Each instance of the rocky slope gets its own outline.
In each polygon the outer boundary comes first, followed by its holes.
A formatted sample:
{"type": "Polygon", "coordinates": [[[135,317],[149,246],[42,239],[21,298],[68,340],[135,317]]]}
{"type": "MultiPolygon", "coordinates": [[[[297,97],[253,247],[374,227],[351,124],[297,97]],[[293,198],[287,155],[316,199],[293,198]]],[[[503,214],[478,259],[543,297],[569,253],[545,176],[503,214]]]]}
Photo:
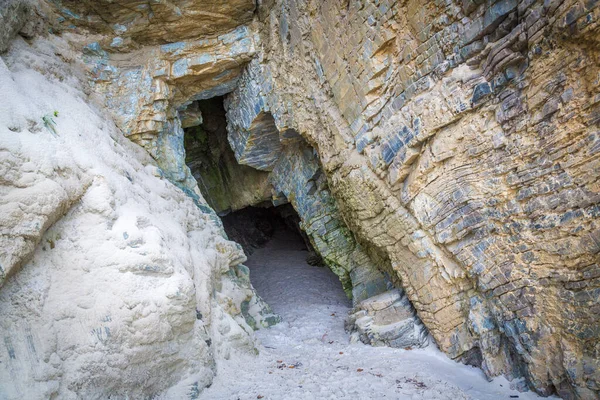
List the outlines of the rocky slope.
{"type": "MultiPolygon", "coordinates": [[[[221,237],[219,221],[186,163],[185,130],[203,125],[199,102],[224,95],[228,140],[238,165],[227,156],[227,169],[254,171],[232,185],[223,181],[218,212],[266,201],[291,203],[301,217],[301,226],[324,261],[338,276],[359,311],[400,288],[407,297],[395,318],[426,326],[440,349],[455,359],[481,367],[488,376],[525,377],[531,388],[544,395],[556,392],[565,398],[597,399],[600,391],[600,245],[599,26],[600,8],[595,0],[451,0],[447,1],[333,0],[125,1],[4,1],[0,3],[0,50],[4,68],[0,79],[16,100],[2,106],[2,209],[2,281],[0,309],[5,333],[18,324],[28,325],[44,308],[44,322],[73,318],[60,307],[72,308],[88,294],[74,293],[70,302],[40,298],[38,307],[24,307],[23,299],[56,287],[41,278],[66,282],[78,278],[71,266],[97,265],[134,275],[114,297],[125,303],[135,296],[142,304],[155,301],[149,293],[130,296],[129,285],[151,291],[146,277],[128,269],[131,263],[112,254],[104,261],[98,243],[117,241],[116,220],[133,217],[118,207],[155,207],[154,196],[167,198],[159,209],[148,209],[147,214],[164,213],[169,222],[136,221],[137,230],[148,230],[148,250],[122,250],[161,260],[141,263],[171,272],[152,284],[160,285],[176,277],[193,282],[186,296],[204,299],[201,316],[217,313],[236,329],[245,327],[240,298],[256,303],[256,316],[269,312],[254,295],[243,273],[241,252],[221,237]],[[119,143],[94,159],[96,141],[119,143]],[[224,249],[216,265],[201,261],[217,249],[224,249]],[[108,112],[116,124],[93,125],[108,112]],[[66,98],[64,111],[50,101],[51,97],[66,98]],[[69,114],[80,123],[60,129],[69,114]],[[43,104],[30,105],[27,98],[47,98],[43,104]],[[197,267],[212,279],[194,278],[197,267]],[[60,96],[45,87],[61,87],[60,96]],[[145,150],[121,139],[122,134],[145,150]],[[202,231],[202,240],[188,232],[202,231]]],[[[5,334],[6,366],[16,336],[29,359],[76,376],[70,360],[44,346],[44,358],[33,350],[27,335],[5,334]]],[[[106,357],[137,341],[135,327],[126,334],[103,342],[94,376],[111,363],[106,357]]],[[[204,324],[190,320],[159,341],[174,340],[182,348],[203,346],[185,340],[204,324]]],[[[173,377],[204,370],[214,357],[205,354],[196,365],[174,367],[173,377]]],[[[34,366],[16,382],[50,382],[34,366]]],[[[67,386],[68,378],[53,378],[60,393],[85,393],[82,388],[67,386]]],[[[166,296],[165,309],[182,308],[188,318],[195,308],[166,296]]],[[[161,366],[155,347],[140,348],[139,356],[161,366]]],[[[75,336],[58,342],[76,354],[84,347],[75,336]]],[[[224,333],[209,321],[206,327],[211,342],[224,333]]],[[[150,387],[158,394],[176,383],[165,381],[150,387]]],[[[132,382],[115,383],[115,393],[123,394],[132,382]]],[[[2,370],[3,379],[20,371],[13,367],[2,370]]],[[[197,379],[198,392],[211,379],[197,379]]],[[[54,325],[42,337],[59,335],[54,325]]],[[[251,332],[236,338],[250,344],[251,332]]],[[[84,274],[89,286],[98,278],[84,274]]],[[[119,321],[134,318],[124,311],[119,321]]]]}

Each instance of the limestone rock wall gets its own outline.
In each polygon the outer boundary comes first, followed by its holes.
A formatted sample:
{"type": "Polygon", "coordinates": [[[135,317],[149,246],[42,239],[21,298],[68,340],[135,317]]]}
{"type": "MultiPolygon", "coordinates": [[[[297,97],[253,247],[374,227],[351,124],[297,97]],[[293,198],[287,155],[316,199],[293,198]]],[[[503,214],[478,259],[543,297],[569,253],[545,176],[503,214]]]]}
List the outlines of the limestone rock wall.
{"type": "MultiPolygon", "coordinates": [[[[144,368],[188,364],[174,374],[189,383],[159,382],[149,386],[158,392],[171,385],[199,391],[209,381],[211,356],[176,353],[181,340],[204,352],[199,327],[189,306],[202,299],[200,312],[226,322],[208,335],[244,348],[249,340],[241,304],[259,320],[269,313],[250,289],[239,248],[222,238],[217,216],[204,199],[186,163],[183,126],[200,122],[189,107],[196,101],[226,95],[228,138],[237,161],[268,174],[273,202],[291,201],[316,249],[354,295],[360,316],[386,322],[384,315],[368,315],[394,291],[391,285],[404,289],[394,303],[412,306],[441,349],[454,359],[480,366],[488,376],[525,376],[531,387],[543,395],[557,392],[564,398],[597,399],[600,391],[600,265],[600,244],[599,25],[600,7],[596,0],[263,0],[256,6],[253,1],[66,1],[38,2],[45,28],[23,27],[17,11],[1,31],[0,48],[19,31],[23,37],[49,30],[76,52],[35,50],[44,60],[84,61],[89,98],[109,109],[119,130],[149,153],[158,168],[136,174],[117,163],[116,171],[166,179],[166,209],[185,209],[187,215],[174,218],[177,231],[142,220],[140,227],[159,247],[174,240],[186,249],[166,253],[169,261],[128,272],[152,275],[154,288],[180,278],[186,287],[161,319],[177,318],[178,332],[162,336],[124,362],[165,347],[174,350],[144,368]],[[190,268],[204,258],[190,248],[221,252],[219,265],[201,268],[215,279],[200,279],[192,289],[197,273],[190,268]],[[191,264],[180,254],[197,254],[191,264]],[[186,232],[207,231],[207,237],[186,232]]],[[[35,284],[46,289],[52,276],[26,275],[47,265],[60,270],[63,257],[75,257],[70,246],[57,245],[56,233],[77,245],[83,218],[111,227],[114,212],[131,196],[143,203],[155,184],[140,185],[146,193],[121,192],[79,166],[27,165],[28,155],[12,149],[3,164],[3,183],[15,189],[0,202],[14,222],[2,235],[2,244],[11,243],[0,259],[8,283],[0,291],[3,314],[21,321],[33,321],[45,304],[60,304],[60,293],[53,292],[20,315],[15,300],[27,295],[35,284]],[[61,252],[57,261],[48,263],[43,248],[54,243],[61,252]],[[90,187],[105,194],[99,203],[86,197],[90,187]],[[35,224],[19,224],[29,214],[35,224]],[[26,181],[12,170],[27,172],[26,181]]],[[[70,337],[64,350],[36,359],[37,338],[12,347],[42,363],[52,385],[39,385],[39,393],[68,393],[61,383],[74,375],[70,342],[78,352],[86,344],[70,337]]],[[[4,133],[60,131],[47,105],[37,124],[9,120],[4,133]]],[[[31,68],[73,86],[57,67],[34,63],[31,68]]],[[[66,306],[40,320],[44,327],[77,313],[66,306]]],[[[141,383],[117,381],[110,388],[121,394],[141,383]]],[[[123,350],[106,339],[101,354],[120,355],[123,350]]],[[[396,336],[363,330],[368,340],[388,340],[396,336]]],[[[33,381],[41,372],[35,367],[26,367],[23,381],[33,381]]],[[[85,393],[86,388],[66,385],[70,393],[85,393]]],[[[96,316],[84,328],[96,332],[96,316]]],[[[126,287],[137,287],[143,278],[133,278],[126,287]]],[[[32,59],[24,56],[13,58],[28,66],[32,59]]],[[[117,262],[106,267],[114,270],[130,264],[117,262]]],[[[93,275],[81,275],[84,282],[92,282],[93,275]]],[[[127,290],[113,298],[128,298],[127,290]]]]}
{"type": "Polygon", "coordinates": [[[255,2],[251,0],[230,0],[226,1],[204,0],[168,0],[164,1],[130,0],[59,0],[54,2],[61,15],[60,24],[69,27],[83,27],[91,31],[104,34],[104,44],[128,50],[146,45],[172,43],[182,40],[193,40],[202,37],[215,36],[233,29],[252,20],[255,8],[255,2]]]}
{"type": "Polygon", "coordinates": [[[260,91],[280,130],[295,129],[316,148],[332,192],[350,230],[365,244],[386,255],[418,313],[442,349],[452,357],[480,365],[488,375],[525,375],[534,389],[546,395],[555,390],[566,398],[597,398],[599,388],[598,257],[599,158],[598,153],[598,9],[596,2],[487,1],[442,2],[392,1],[289,1],[268,2],[258,12],[262,25],[258,63],[260,91]]]}
{"type": "Polygon", "coordinates": [[[223,230],[205,210],[201,195],[192,196],[171,183],[147,151],[125,138],[103,106],[90,95],[88,77],[82,64],[81,49],[53,34],[27,41],[18,36],[11,41],[8,52],[0,54],[0,85],[7,100],[0,105],[0,205],[1,224],[0,279],[0,399],[157,398],[197,398],[204,387],[209,386],[216,371],[216,361],[228,358],[232,351],[256,352],[252,328],[271,324],[277,319],[252,289],[241,246],[226,239],[223,230]]]}
{"type": "Polygon", "coordinates": [[[257,60],[253,60],[242,75],[237,88],[226,96],[225,104],[228,124],[228,139],[239,163],[269,170],[268,176],[273,188],[273,202],[289,201],[301,218],[301,226],[328,267],[338,275],[347,293],[356,304],[368,298],[389,290],[392,284],[391,278],[384,265],[372,259],[357,241],[342,219],[323,172],[318,153],[293,129],[282,124],[280,111],[273,106],[271,79],[263,74],[263,70],[257,60]],[[270,121],[266,130],[264,121],[270,121]]]}
{"type": "Polygon", "coordinates": [[[157,161],[168,178],[191,192],[196,192],[196,184],[185,164],[183,133],[179,115],[191,102],[214,97],[231,91],[235,85],[244,65],[254,55],[254,44],[251,32],[244,25],[214,38],[164,44],[160,46],[150,46],[122,54],[118,48],[109,53],[97,42],[90,43],[87,35],[78,37],[91,77],[93,89],[104,97],[106,106],[113,111],[117,123],[127,137],[146,148],[157,161]]]}
{"type": "Polygon", "coordinates": [[[136,2],[122,1],[84,2],[74,1],[42,2],[47,20],[53,32],[64,35],[74,47],[80,49],[87,69],[92,90],[112,113],[118,126],[128,138],[144,147],[158,163],[164,176],[190,195],[208,213],[212,213],[215,222],[220,223],[214,212],[203,200],[196,182],[185,163],[184,134],[180,118],[188,106],[195,101],[222,95],[233,90],[245,65],[255,54],[255,39],[247,24],[251,22],[255,7],[254,1],[242,0],[227,2],[195,1],[150,3],[143,1],[136,2]]]}

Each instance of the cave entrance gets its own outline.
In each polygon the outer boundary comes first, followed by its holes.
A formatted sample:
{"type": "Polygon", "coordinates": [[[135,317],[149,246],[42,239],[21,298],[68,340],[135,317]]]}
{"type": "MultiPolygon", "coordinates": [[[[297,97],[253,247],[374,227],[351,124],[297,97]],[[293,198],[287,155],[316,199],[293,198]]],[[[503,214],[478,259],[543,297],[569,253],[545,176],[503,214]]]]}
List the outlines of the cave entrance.
{"type": "MultiPolygon", "coordinates": [[[[300,218],[290,203],[274,207],[248,207],[221,217],[226,232],[229,238],[241,244],[249,258],[245,264],[250,269],[250,279],[258,295],[267,302],[276,314],[280,315],[285,323],[287,334],[292,336],[301,335],[314,336],[316,332],[322,331],[318,336],[328,340],[347,341],[347,335],[344,330],[344,320],[352,304],[343,290],[338,277],[328,268],[323,263],[299,225],[300,218]]],[[[266,334],[260,338],[268,343],[274,338],[270,335],[266,334]]]]}
{"type": "Polygon", "coordinates": [[[295,321],[299,331],[312,326],[310,336],[326,327],[320,337],[335,335],[340,338],[345,336],[343,320],[330,320],[326,318],[347,315],[352,305],[355,310],[347,320],[354,339],[377,346],[408,347],[421,347],[427,344],[427,332],[417,316],[405,292],[392,282],[391,264],[374,252],[367,253],[345,225],[338,210],[314,148],[291,129],[279,133],[271,113],[251,111],[254,116],[251,124],[243,112],[231,111],[231,97],[225,102],[230,113],[226,114],[222,97],[193,103],[182,119],[188,164],[207,202],[220,215],[229,238],[241,244],[249,258],[245,264],[250,270],[250,279],[257,292],[285,321],[295,321]],[[307,264],[325,265],[329,268],[314,268],[307,264]],[[309,239],[300,227],[307,229],[309,239]],[[291,199],[294,207],[287,202],[291,199]]]}
{"type": "Polygon", "coordinates": [[[257,249],[265,247],[268,243],[276,237],[281,237],[290,249],[308,252],[307,256],[309,263],[317,265],[319,261],[306,234],[300,229],[300,217],[289,203],[275,207],[267,203],[257,206],[251,206],[228,214],[221,217],[225,231],[230,239],[240,244],[247,256],[251,256],[257,249]]]}
{"type": "Polygon", "coordinates": [[[251,255],[255,249],[262,247],[277,234],[285,237],[291,246],[308,252],[307,262],[312,265],[322,265],[322,260],[314,250],[308,237],[300,227],[300,217],[283,195],[274,195],[273,188],[267,171],[262,171],[246,165],[239,164],[227,138],[227,124],[225,108],[223,104],[224,98],[220,96],[206,100],[196,101],[180,112],[181,119],[185,134],[186,162],[198,184],[205,199],[222,219],[226,231],[230,239],[241,244],[247,255],[251,255]]]}
{"type": "MultiPolygon", "coordinates": [[[[250,278],[259,295],[284,317],[291,304],[301,303],[309,309],[314,302],[321,303],[325,293],[340,295],[339,302],[347,307],[349,303],[338,278],[325,264],[300,226],[301,218],[285,196],[274,191],[269,172],[238,163],[227,136],[227,119],[222,97],[215,97],[207,100],[196,101],[179,112],[185,134],[186,162],[198,184],[204,198],[220,217],[229,239],[240,244],[249,258],[246,264],[251,270],[250,278]],[[281,293],[288,293],[286,298],[280,297],[281,293]]],[[[269,119],[265,117],[260,121],[269,119]]]]}
{"type": "Polygon", "coordinates": [[[300,217],[283,195],[274,196],[272,184],[269,179],[269,172],[256,169],[246,165],[239,164],[227,138],[227,123],[223,97],[219,96],[206,100],[196,101],[180,112],[181,119],[185,134],[186,162],[198,184],[205,199],[221,218],[229,238],[241,244],[247,255],[251,255],[254,250],[263,246],[277,234],[285,236],[287,242],[294,242],[308,253],[307,262],[312,265],[322,265],[322,260],[314,250],[308,237],[300,227],[300,217]]]}
{"type": "Polygon", "coordinates": [[[272,199],[272,186],[269,181],[269,174],[246,165],[239,164],[227,138],[227,125],[226,114],[223,103],[223,97],[215,97],[207,100],[196,101],[180,112],[180,116],[184,130],[184,144],[186,155],[186,162],[198,184],[203,196],[210,206],[221,216],[248,206],[257,205],[272,199]]]}

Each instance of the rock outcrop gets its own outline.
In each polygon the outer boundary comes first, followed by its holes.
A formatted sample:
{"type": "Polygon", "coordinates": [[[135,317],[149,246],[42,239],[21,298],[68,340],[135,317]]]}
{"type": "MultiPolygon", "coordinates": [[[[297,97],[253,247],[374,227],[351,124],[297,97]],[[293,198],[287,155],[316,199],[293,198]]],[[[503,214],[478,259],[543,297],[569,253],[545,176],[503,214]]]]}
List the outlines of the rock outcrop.
{"type": "Polygon", "coordinates": [[[51,34],[28,43],[18,36],[0,59],[0,85],[7,100],[0,107],[0,206],[2,241],[0,279],[0,335],[3,339],[0,354],[0,399],[153,398],[197,398],[202,389],[211,384],[218,359],[228,358],[232,351],[256,352],[252,329],[275,323],[278,319],[252,289],[241,246],[228,240],[198,191],[191,195],[172,184],[147,152],[124,137],[106,112],[89,96],[89,84],[77,54],[65,40],[51,34]]]}
{"type": "MultiPolygon", "coordinates": [[[[47,103],[39,110],[2,106],[2,149],[2,236],[0,316],[23,330],[26,339],[30,321],[45,312],[40,324],[55,333],[60,320],[66,328],[80,308],[63,306],[52,280],[81,279],[89,285],[96,278],[85,270],[90,263],[132,275],[125,287],[144,287],[135,297],[146,308],[145,292],[182,281],[181,290],[166,299],[158,322],[177,317],[177,328],[119,361],[125,363],[142,358],[140,369],[173,365],[173,381],[146,385],[155,393],[177,386],[176,377],[194,376],[197,392],[211,380],[206,340],[251,346],[250,326],[268,325],[275,318],[252,292],[239,248],[224,239],[214,207],[220,213],[265,201],[292,204],[314,249],[337,275],[356,306],[351,322],[362,340],[376,344],[418,346],[426,341],[423,324],[439,347],[452,358],[481,367],[488,376],[524,377],[532,389],[545,396],[555,392],[568,399],[597,399],[600,394],[600,105],[599,2],[592,0],[456,0],[448,1],[342,0],[188,1],[60,1],[36,4],[46,30],[23,29],[21,1],[1,1],[0,53],[19,30],[27,38],[49,29],[53,32],[28,44],[18,35],[3,59],[0,81],[16,93],[23,91],[23,78],[37,70],[47,77],[39,86],[74,88],[69,97],[84,98],[78,77],[88,85],[86,102],[102,104],[112,116],[117,127],[96,124],[100,111],[75,108],[116,144],[112,156],[128,161],[97,161],[113,172],[95,173],[93,161],[65,163],[61,152],[87,146],[77,138],[61,148],[51,143],[66,113],[57,104],[58,118],[47,103]],[[208,155],[202,143],[206,130],[188,138],[198,158],[186,160],[185,130],[200,129],[206,120],[197,102],[224,95],[229,149],[208,155]],[[158,247],[141,255],[126,237],[116,239],[119,207],[155,207],[145,199],[155,193],[174,220],[167,226],[158,221],[135,222],[135,231],[158,247]],[[60,162],[30,144],[32,135],[42,135],[60,162]],[[103,239],[116,249],[107,261],[90,250],[103,239]],[[201,324],[192,318],[194,301],[200,315],[215,315],[227,322],[201,324]],[[134,185],[127,189],[112,183],[116,170],[134,185]],[[47,294],[27,310],[19,305],[40,291],[47,294]],[[232,185],[221,179],[224,171],[240,171],[232,185]],[[124,252],[144,260],[131,265],[117,256],[124,252]],[[183,345],[190,345],[203,354],[181,355],[183,345]],[[198,180],[211,175],[211,188],[198,188],[198,180]],[[148,153],[115,137],[118,131],[148,153]],[[218,266],[205,264],[216,248],[218,266]],[[174,352],[159,357],[158,343],[174,352]],[[87,225],[91,217],[103,229],[98,232],[87,225]],[[174,241],[178,248],[155,253],[174,241]],[[64,263],[82,267],[77,274],[64,263]],[[40,43],[58,43],[52,51],[40,43]],[[214,201],[206,202],[203,195],[213,193],[214,201]],[[150,273],[151,286],[141,283],[150,273]]],[[[58,382],[34,389],[39,393],[87,394],[86,389],[69,384],[73,354],[88,356],[77,336],[43,349],[33,336],[16,346],[7,344],[7,364],[23,353],[47,366],[48,380],[34,367],[15,382],[58,382]]],[[[98,337],[97,369],[88,371],[90,378],[99,376],[105,359],[136,343],[134,322],[127,336],[98,337]]],[[[105,390],[120,394],[142,382],[116,381],[105,390]]],[[[110,297],[127,303],[130,296],[126,289],[110,297]]],[[[73,293],[74,304],[84,303],[90,294],[73,293]]],[[[84,315],[86,330],[115,327],[89,323],[84,315]]],[[[130,312],[122,308],[121,321],[136,321],[130,312]]],[[[0,372],[4,378],[21,371],[11,367],[0,372]]],[[[212,137],[212,143],[224,144],[224,137],[212,137]]],[[[72,125],[71,135],[85,127],[72,125]]]]}
{"type": "Polygon", "coordinates": [[[30,8],[27,2],[23,0],[19,1],[3,0],[0,3],[0,24],[2,28],[0,31],[0,53],[5,52],[9,47],[10,42],[17,33],[22,30],[29,18],[30,14],[30,8]]]}
{"type": "Polygon", "coordinates": [[[356,311],[350,317],[347,323],[347,329],[351,331],[363,342],[376,346],[387,346],[399,348],[410,349],[428,344],[427,331],[417,317],[416,319],[410,302],[401,289],[394,289],[369,298],[359,303],[356,311]]]}
{"type": "Polygon", "coordinates": [[[418,314],[438,344],[451,357],[481,366],[488,375],[525,375],[531,386],[544,395],[556,392],[566,398],[596,398],[598,394],[598,273],[598,124],[597,113],[597,3],[516,1],[424,3],[413,1],[345,2],[287,1],[258,13],[263,22],[257,73],[248,72],[248,79],[259,76],[260,93],[280,130],[293,129],[306,138],[317,151],[332,194],[347,226],[362,246],[379,255],[396,274],[418,314]]]}

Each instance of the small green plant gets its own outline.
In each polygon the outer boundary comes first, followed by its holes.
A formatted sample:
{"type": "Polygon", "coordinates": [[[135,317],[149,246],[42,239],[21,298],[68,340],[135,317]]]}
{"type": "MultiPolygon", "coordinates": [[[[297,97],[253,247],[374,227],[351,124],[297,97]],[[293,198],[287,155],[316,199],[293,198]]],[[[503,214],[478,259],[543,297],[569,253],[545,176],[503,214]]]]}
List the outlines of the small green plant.
{"type": "Polygon", "coordinates": [[[57,117],[59,116],[59,112],[55,110],[52,114],[47,114],[42,117],[42,122],[43,120],[44,125],[54,136],[58,136],[58,134],[56,130],[56,123],[53,118],[54,117],[52,116],[57,117]]]}

